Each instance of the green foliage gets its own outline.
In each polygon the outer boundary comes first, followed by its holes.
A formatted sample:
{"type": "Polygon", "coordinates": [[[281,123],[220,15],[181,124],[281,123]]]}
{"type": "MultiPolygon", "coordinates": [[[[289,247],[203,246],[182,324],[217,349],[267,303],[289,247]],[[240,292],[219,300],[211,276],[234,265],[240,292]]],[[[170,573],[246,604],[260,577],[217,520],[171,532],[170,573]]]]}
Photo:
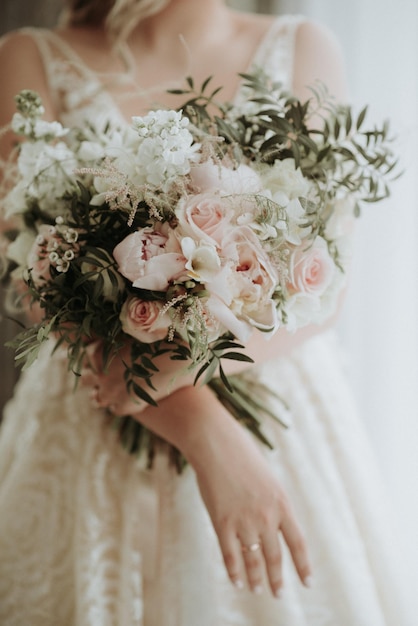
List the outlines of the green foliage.
{"type": "MultiPolygon", "coordinates": [[[[41,347],[50,336],[55,337],[56,347],[67,346],[69,369],[78,376],[85,360],[87,345],[99,338],[103,344],[103,365],[104,369],[127,342],[131,345],[130,360],[124,364],[127,390],[140,400],[155,406],[153,377],[158,371],[157,358],[168,353],[171,359],[184,362],[185,369],[195,372],[195,384],[207,384],[229,411],[266,445],[271,445],[261,430],[260,414],[275,418],[260,397],[268,398],[271,392],[258,384],[249,394],[248,382],[238,376],[227,376],[223,365],[224,359],[252,363],[252,359],[242,352],[246,348],[227,333],[213,342],[209,336],[202,301],[209,294],[199,281],[173,282],[166,293],[137,289],[119,273],[113,254],[114,247],[134,231],[160,221],[175,227],[177,223],[173,207],[187,189],[187,182],[181,181],[169,191],[136,186],[106,158],[98,167],[78,171],[66,195],[62,198],[65,228],[56,227],[58,244],[63,250],[76,251],[64,272],[52,266],[44,282],[34,279],[33,270],[29,269],[26,280],[31,300],[40,306],[44,319],[39,325],[22,331],[11,343],[16,350],[16,361],[26,367],[34,362],[41,347]],[[146,301],[160,301],[173,321],[168,340],[143,344],[124,334],[120,318],[121,307],[131,295],[146,301]],[[97,207],[91,203],[94,190],[91,180],[94,176],[107,177],[116,184],[114,195],[97,207]],[[78,241],[65,240],[66,229],[74,229],[78,241]]],[[[216,101],[221,87],[213,88],[210,76],[198,88],[191,77],[187,77],[185,89],[170,90],[184,100],[178,107],[189,120],[191,130],[203,153],[220,162],[224,159],[232,164],[249,163],[257,169],[290,158],[315,190],[314,198],[299,198],[304,214],[304,224],[308,245],[318,236],[324,238],[337,266],[342,270],[337,244],[326,237],[326,225],[333,212],[333,202],[344,192],[354,197],[354,212],[358,216],[363,204],[377,202],[389,195],[389,183],[398,176],[398,162],[392,151],[388,123],[366,128],[367,106],[356,115],[351,108],[334,105],[323,85],[313,85],[311,98],[302,103],[259,71],[253,74],[241,74],[242,90],[248,96],[243,106],[216,101]]],[[[114,421],[124,445],[131,454],[147,448],[150,464],[160,441],[128,415],[114,421]]],[[[260,225],[287,221],[286,209],[261,194],[253,194],[247,199],[255,205],[254,220],[260,225]]],[[[25,228],[36,235],[38,224],[55,226],[55,220],[32,199],[28,199],[28,206],[22,217],[25,228]]],[[[16,100],[19,114],[33,121],[41,117],[43,109],[41,99],[32,92],[23,92],[16,100]]],[[[286,287],[278,285],[274,299],[282,321],[286,325],[286,287]]],[[[281,252],[279,239],[267,236],[267,246],[280,271],[281,252]]],[[[73,136],[79,142],[94,134],[94,128],[72,130],[73,136]]],[[[180,470],[184,465],[184,459],[173,448],[171,457],[180,470]]],[[[9,275],[15,267],[11,263],[5,272],[9,275]]],[[[28,140],[37,141],[34,133],[28,140]]]]}

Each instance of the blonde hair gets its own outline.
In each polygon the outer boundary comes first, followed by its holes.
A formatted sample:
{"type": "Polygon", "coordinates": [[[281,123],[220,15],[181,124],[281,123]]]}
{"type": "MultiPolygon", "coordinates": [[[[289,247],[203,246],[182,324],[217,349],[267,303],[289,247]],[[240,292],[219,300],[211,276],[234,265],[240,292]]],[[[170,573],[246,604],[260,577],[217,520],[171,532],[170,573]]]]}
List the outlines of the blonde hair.
{"type": "Polygon", "coordinates": [[[72,26],[103,26],[113,41],[121,41],[125,40],[138,23],[143,19],[159,12],[168,4],[170,0],[67,0],[67,7],[59,23],[72,26]]]}

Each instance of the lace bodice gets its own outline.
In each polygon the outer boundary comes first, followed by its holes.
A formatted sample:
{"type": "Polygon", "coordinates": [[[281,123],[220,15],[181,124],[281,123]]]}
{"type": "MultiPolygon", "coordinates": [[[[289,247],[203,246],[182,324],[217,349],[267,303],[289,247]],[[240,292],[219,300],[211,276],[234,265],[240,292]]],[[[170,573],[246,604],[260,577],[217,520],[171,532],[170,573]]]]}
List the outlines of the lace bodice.
{"type": "MultiPolygon", "coordinates": [[[[121,98],[136,89],[139,93],[141,88],[133,83],[132,75],[129,70],[121,74],[98,74],[88,67],[72,47],[58,34],[46,29],[26,28],[21,31],[34,39],[42,59],[51,97],[61,122],[67,126],[79,125],[86,121],[99,126],[109,121],[119,124],[126,123],[113,92],[120,94],[121,98]]],[[[247,70],[260,65],[275,80],[280,82],[286,90],[291,87],[293,71],[293,55],[295,32],[303,18],[299,16],[280,16],[273,20],[270,26],[254,52],[251,62],[247,70]]],[[[238,103],[243,96],[241,84],[233,100],[238,103]]]]}

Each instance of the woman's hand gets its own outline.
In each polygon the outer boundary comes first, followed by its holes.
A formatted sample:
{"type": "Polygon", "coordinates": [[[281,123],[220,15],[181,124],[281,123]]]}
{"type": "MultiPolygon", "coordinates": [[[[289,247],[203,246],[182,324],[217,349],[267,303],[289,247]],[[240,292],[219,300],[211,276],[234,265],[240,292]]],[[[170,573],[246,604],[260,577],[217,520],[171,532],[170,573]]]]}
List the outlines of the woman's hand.
{"type": "MultiPolygon", "coordinates": [[[[273,595],[280,598],[283,584],[282,571],[282,549],[280,543],[280,532],[288,547],[300,579],[308,587],[310,583],[311,571],[304,538],[284,491],[257,447],[248,434],[236,423],[236,428],[229,429],[220,437],[218,432],[208,436],[207,445],[198,447],[189,453],[189,459],[195,470],[201,494],[217,534],[228,574],[232,582],[239,588],[243,587],[245,577],[251,590],[256,593],[262,593],[266,576],[273,595]]],[[[230,416],[224,416],[228,422],[230,416]]]]}
{"type": "MultiPolygon", "coordinates": [[[[91,387],[91,400],[96,407],[107,408],[117,415],[129,415],[140,412],[149,405],[133,393],[128,392],[124,376],[126,369],[125,363],[129,365],[131,361],[131,345],[129,341],[117,353],[104,370],[103,365],[103,350],[101,342],[97,341],[90,344],[86,349],[86,361],[81,373],[81,384],[91,387]]],[[[160,369],[152,375],[152,383],[155,389],[151,388],[143,381],[138,378],[138,382],[151,397],[157,402],[179,388],[193,383],[195,373],[187,371],[187,362],[173,360],[167,355],[162,355],[154,360],[155,365],[160,369]]]]}
{"type": "Polygon", "coordinates": [[[250,588],[257,593],[262,591],[266,576],[273,594],[279,598],[282,586],[282,550],[280,544],[280,532],[287,544],[300,579],[308,586],[311,572],[304,538],[283,489],[251,436],[230,414],[219,402],[209,388],[184,387],[160,402],[158,407],[148,407],[133,417],[181,450],[195,470],[200,491],[218,537],[229,578],[238,588],[243,586],[246,577],[250,588]]]}

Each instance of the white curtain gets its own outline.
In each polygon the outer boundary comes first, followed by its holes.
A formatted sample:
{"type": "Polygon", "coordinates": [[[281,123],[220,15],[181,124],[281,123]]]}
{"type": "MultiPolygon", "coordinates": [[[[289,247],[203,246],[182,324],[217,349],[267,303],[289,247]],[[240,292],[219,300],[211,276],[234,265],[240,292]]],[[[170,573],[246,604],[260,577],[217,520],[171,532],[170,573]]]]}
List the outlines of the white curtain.
{"type": "Polygon", "coordinates": [[[418,87],[418,0],[353,0],[346,2],[331,0],[276,0],[275,10],[304,13],[326,24],[333,30],[343,47],[353,104],[359,107],[366,103],[370,104],[369,120],[390,118],[394,133],[399,137],[394,147],[401,159],[404,175],[394,184],[391,198],[380,205],[366,207],[359,222],[351,285],[340,329],[349,359],[348,365],[360,407],[395,507],[406,568],[415,584],[418,579],[418,415],[418,87]]]}

